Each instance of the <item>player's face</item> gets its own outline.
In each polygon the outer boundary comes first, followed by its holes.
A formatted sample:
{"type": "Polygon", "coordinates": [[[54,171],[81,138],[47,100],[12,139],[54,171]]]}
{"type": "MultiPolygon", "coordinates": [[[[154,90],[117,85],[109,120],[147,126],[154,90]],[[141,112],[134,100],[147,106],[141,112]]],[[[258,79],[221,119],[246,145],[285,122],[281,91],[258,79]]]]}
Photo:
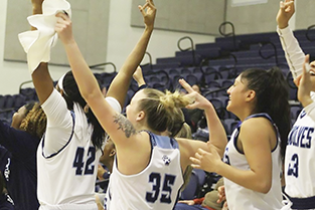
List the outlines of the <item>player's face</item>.
{"type": "Polygon", "coordinates": [[[137,119],[139,112],[139,105],[138,105],[141,100],[146,97],[145,93],[141,90],[137,92],[131,100],[130,104],[126,107],[126,112],[127,118],[133,125],[137,125],[136,124],[138,120],[137,119]]]}
{"type": "Polygon", "coordinates": [[[19,129],[20,125],[22,121],[26,116],[26,114],[27,110],[26,110],[25,106],[23,106],[16,112],[15,112],[12,118],[11,128],[12,127],[16,129],[19,129]]]}
{"type": "Polygon", "coordinates": [[[228,96],[229,94],[229,100],[226,109],[231,112],[233,113],[237,112],[238,109],[242,109],[246,103],[245,99],[246,99],[248,89],[247,88],[246,84],[245,79],[241,80],[241,76],[238,76],[235,80],[234,84],[227,90],[228,96]]]}
{"type": "Polygon", "coordinates": [[[115,147],[115,146],[111,139],[109,138],[106,142],[104,147],[103,154],[100,158],[100,162],[104,164],[105,165],[109,164],[108,163],[108,161],[110,161],[112,156],[116,154],[115,147]]]}

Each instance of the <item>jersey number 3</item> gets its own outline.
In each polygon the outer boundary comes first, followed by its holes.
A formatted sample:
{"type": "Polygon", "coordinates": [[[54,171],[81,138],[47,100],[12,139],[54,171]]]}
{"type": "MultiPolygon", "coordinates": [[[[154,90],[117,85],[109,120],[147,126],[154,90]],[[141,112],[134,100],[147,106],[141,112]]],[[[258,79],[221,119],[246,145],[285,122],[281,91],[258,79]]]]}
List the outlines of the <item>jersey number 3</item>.
{"type": "Polygon", "coordinates": [[[293,154],[293,155],[289,164],[288,169],[287,175],[289,176],[293,176],[292,175],[296,177],[297,179],[298,175],[298,171],[299,161],[298,156],[297,154],[293,154]]]}
{"type": "Polygon", "coordinates": [[[87,154],[87,160],[85,166],[84,172],[83,174],[84,161],[85,157],[84,159],[85,149],[82,147],[78,147],[76,153],[73,164],[73,167],[76,168],[76,175],[89,175],[93,174],[94,170],[95,151],[95,148],[93,147],[89,147],[87,154]]]}
{"type": "MultiPolygon", "coordinates": [[[[158,198],[160,193],[161,181],[161,175],[158,173],[156,173],[152,172],[149,177],[149,182],[152,183],[153,183],[152,192],[147,192],[146,194],[146,198],[147,202],[155,203],[158,198]]],[[[160,200],[161,203],[166,203],[170,204],[172,202],[171,199],[171,194],[172,190],[171,186],[174,185],[175,180],[176,176],[166,174],[164,178],[164,181],[162,189],[162,194],[160,200]]]]}

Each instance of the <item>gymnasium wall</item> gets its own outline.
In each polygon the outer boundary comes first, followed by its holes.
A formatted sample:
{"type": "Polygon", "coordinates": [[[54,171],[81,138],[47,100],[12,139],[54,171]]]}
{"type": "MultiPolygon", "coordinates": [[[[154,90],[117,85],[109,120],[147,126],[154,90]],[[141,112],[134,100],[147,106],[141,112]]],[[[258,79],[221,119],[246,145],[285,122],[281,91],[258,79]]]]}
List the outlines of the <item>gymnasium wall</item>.
{"type": "MultiPolygon", "coordinates": [[[[275,18],[279,7],[279,0],[269,0],[265,3],[235,7],[230,6],[233,0],[154,0],[158,8],[156,23],[156,29],[153,34],[147,51],[152,55],[154,64],[156,58],[174,56],[177,49],[177,41],[184,36],[191,36],[195,44],[200,43],[213,42],[218,33],[218,25],[224,20],[230,21],[234,23],[237,34],[267,32],[276,30],[275,18]]],[[[103,62],[113,62],[119,69],[143,32],[143,19],[136,5],[143,4],[142,0],[96,0],[92,1],[76,0],[69,0],[72,6],[74,34],[85,57],[90,65],[103,62]]],[[[17,34],[30,28],[25,18],[31,13],[30,0],[25,1],[17,0],[2,0],[0,10],[0,94],[14,94],[18,92],[18,86],[23,82],[31,79],[25,61],[25,55],[17,39],[17,34]]],[[[296,0],[297,6],[297,15],[293,19],[291,27],[299,29],[304,29],[311,24],[314,19],[315,4],[311,4],[312,0],[296,0]]],[[[53,49],[51,63],[64,65],[68,63],[60,42],[55,49],[53,49]]],[[[55,81],[70,67],[50,65],[51,73],[55,81]]],[[[142,63],[148,63],[147,55],[142,63]]],[[[112,67],[108,67],[105,71],[112,71],[112,67]]],[[[188,42],[183,44],[188,46],[188,42]]]]}
{"type": "Polygon", "coordinates": [[[296,22],[296,29],[305,29],[312,25],[315,25],[315,5],[313,0],[299,0],[295,3],[297,3],[296,22]]]}
{"type": "MultiPolygon", "coordinates": [[[[160,0],[156,0],[155,3],[159,10],[159,15],[156,20],[156,27],[159,29],[175,31],[180,31],[197,33],[204,34],[218,35],[218,28],[220,24],[224,21],[225,17],[225,0],[160,0]]],[[[131,21],[131,26],[142,27],[143,25],[140,16],[142,15],[134,10],[132,10],[131,21]]],[[[135,7],[143,2],[142,0],[132,0],[133,7],[135,7]]]]}

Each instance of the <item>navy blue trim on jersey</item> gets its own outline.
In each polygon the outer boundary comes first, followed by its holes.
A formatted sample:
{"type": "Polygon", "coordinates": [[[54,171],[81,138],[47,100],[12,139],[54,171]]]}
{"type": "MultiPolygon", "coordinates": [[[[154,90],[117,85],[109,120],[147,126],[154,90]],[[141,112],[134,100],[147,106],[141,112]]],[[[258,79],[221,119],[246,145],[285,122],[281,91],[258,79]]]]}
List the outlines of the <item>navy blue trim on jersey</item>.
{"type": "Polygon", "coordinates": [[[242,151],[241,152],[237,146],[237,143],[238,137],[240,133],[241,122],[235,129],[233,132],[233,135],[235,131],[236,132],[238,133],[235,133],[233,143],[235,148],[240,154],[244,154],[242,151]]]}
{"type": "Polygon", "coordinates": [[[306,116],[306,112],[304,108],[299,115],[298,118],[299,119],[301,119],[306,116]]]}
{"type": "Polygon", "coordinates": [[[162,136],[151,133],[153,132],[148,132],[148,133],[150,136],[150,140],[153,147],[156,146],[160,147],[158,148],[169,149],[179,149],[179,146],[177,141],[173,138],[171,138],[167,136],[162,136]]]}
{"type": "Polygon", "coordinates": [[[291,207],[291,209],[306,209],[304,210],[310,209],[314,209],[315,207],[315,196],[311,197],[303,198],[293,198],[287,195],[287,196],[289,199],[293,204],[291,207]]]}
{"type": "MultiPolygon", "coordinates": [[[[279,136],[280,137],[278,129],[276,125],[270,116],[266,113],[256,113],[251,115],[246,118],[245,119],[244,121],[252,118],[263,117],[269,120],[271,123],[276,133],[276,135],[277,141],[275,147],[270,151],[273,152],[276,150],[276,149],[279,143],[278,138],[279,140],[279,136]]],[[[240,123],[236,128],[238,133],[234,136],[234,142],[233,142],[236,149],[239,153],[244,155],[244,152],[240,151],[238,147],[237,146],[237,142],[240,131],[240,130],[242,123],[240,123]]]]}
{"type": "Polygon", "coordinates": [[[45,136],[43,136],[42,147],[42,156],[47,159],[51,158],[55,156],[61,152],[70,142],[72,139],[74,133],[75,121],[75,113],[71,111],[71,113],[70,111],[73,123],[71,134],[67,143],[58,151],[57,152],[50,155],[46,157],[44,153],[44,146],[45,136]]]}

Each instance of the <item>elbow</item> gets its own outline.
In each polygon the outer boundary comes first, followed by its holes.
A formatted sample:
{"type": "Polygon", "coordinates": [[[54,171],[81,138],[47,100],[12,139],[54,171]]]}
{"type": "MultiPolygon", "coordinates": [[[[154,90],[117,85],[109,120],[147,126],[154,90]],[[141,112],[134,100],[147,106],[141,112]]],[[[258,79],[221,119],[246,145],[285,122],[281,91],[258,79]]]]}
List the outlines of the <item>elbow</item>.
{"type": "Polygon", "coordinates": [[[264,181],[262,180],[258,183],[257,190],[257,191],[261,193],[266,194],[270,191],[271,187],[271,181],[266,181],[268,180],[264,181]]]}
{"type": "Polygon", "coordinates": [[[94,90],[95,91],[80,91],[81,93],[81,95],[87,104],[89,104],[98,97],[99,97],[99,89],[98,91],[94,90]]]}

